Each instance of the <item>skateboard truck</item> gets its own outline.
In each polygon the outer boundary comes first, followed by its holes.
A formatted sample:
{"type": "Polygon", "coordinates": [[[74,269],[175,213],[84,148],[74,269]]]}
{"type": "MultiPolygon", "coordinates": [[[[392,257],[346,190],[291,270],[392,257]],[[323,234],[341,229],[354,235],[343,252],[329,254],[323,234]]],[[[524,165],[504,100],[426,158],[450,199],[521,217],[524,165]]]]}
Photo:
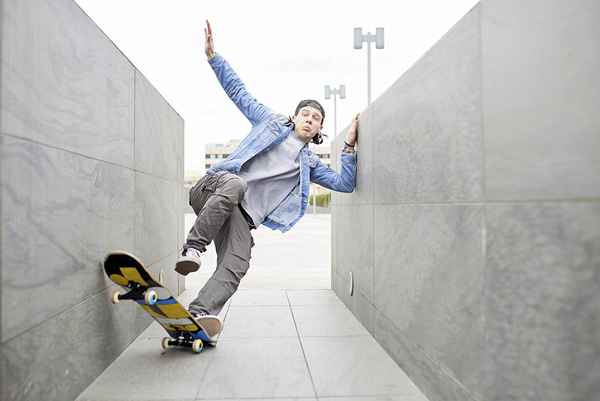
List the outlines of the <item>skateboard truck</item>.
{"type": "Polygon", "coordinates": [[[116,304],[120,302],[120,300],[135,300],[139,299],[143,296],[144,300],[147,305],[154,305],[158,300],[158,294],[154,290],[146,288],[137,283],[133,283],[128,286],[132,289],[123,295],[117,291],[113,292],[112,299],[113,304],[116,304]]]}
{"type": "Polygon", "coordinates": [[[175,346],[192,348],[195,353],[201,352],[204,347],[204,342],[200,339],[194,339],[196,340],[189,339],[183,336],[180,336],[176,338],[164,337],[161,342],[161,345],[164,350],[175,346]]]}

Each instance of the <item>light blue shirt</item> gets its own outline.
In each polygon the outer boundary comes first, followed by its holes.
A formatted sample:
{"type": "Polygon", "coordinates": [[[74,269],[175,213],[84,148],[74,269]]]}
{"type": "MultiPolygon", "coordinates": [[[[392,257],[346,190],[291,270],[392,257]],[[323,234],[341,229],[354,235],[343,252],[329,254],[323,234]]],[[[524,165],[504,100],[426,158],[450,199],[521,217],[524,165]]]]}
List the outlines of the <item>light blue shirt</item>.
{"type": "Polygon", "coordinates": [[[282,143],[272,147],[270,151],[261,152],[245,163],[238,174],[247,184],[247,189],[243,198],[240,203],[257,227],[263,222],[265,217],[269,215],[294,188],[299,182],[299,160],[300,151],[305,144],[296,134],[292,133],[282,143]]]}
{"type": "MultiPolygon", "coordinates": [[[[293,131],[293,127],[287,124],[288,119],[284,114],[275,113],[259,102],[246,90],[245,86],[226,60],[218,54],[208,61],[227,95],[252,124],[252,129],[233,152],[224,160],[212,166],[207,173],[225,170],[238,175],[244,163],[262,152],[268,151],[285,140],[293,131]]],[[[353,192],[356,184],[357,153],[341,153],[341,173],[339,174],[327,166],[313,153],[308,149],[308,144],[304,144],[299,153],[299,183],[264,219],[262,224],[274,230],[287,231],[304,215],[308,202],[310,182],[314,182],[333,191],[346,192],[353,192]]]]}

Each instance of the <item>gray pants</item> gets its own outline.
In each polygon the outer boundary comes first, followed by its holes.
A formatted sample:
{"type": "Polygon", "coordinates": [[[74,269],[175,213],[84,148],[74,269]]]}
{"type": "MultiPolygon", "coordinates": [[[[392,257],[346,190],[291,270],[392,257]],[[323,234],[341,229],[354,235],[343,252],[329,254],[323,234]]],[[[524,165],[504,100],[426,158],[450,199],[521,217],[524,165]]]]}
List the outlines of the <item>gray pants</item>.
{"type": "Polygon", "coordinates": [[[225,171],[219,171],[212,174],[206,174],[191,188],[189,202],[197,216],[196,220],[188,235],[184,250],[191,247],[197,249],[201,252],[205,252],[208,245],[214,240],[217,253],[217,266],[215,272],[199,292],[195,300],[190,303],[189,310],[203,312],[213,315],[218,315],[226,302],[235,292],[248,269],[251,256],[251,249],[254,245],[254,241],[250,231],[253,227],[239,206],[247,187],[243,179],[236,175],[225,171]]]}

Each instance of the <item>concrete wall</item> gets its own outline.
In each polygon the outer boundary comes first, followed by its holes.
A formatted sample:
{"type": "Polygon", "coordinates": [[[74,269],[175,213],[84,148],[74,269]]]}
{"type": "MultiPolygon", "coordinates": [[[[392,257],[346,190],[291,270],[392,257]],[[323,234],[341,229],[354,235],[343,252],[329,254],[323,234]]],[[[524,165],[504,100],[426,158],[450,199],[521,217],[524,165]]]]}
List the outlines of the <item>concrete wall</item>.
{"type": "MultiPolygon", "coordinates": [[[[364,112],[359,135],[357,191],[351,194],[335,193],[332,200],[333,289],[432,401],[469,400],[600,400],[600,74],[600,3],[594,0],[560,1],[489,0],[480,2],[431,49],[364,112]],[[355,278],[355,295],[348,296],[349,271],[355,278]]],[[[333,149],[340,149],[345,131],[337,139],[333,149]]],[[[333,151],[334,165],[338,168],[338,151],[333,151]]]]}
{"type": "Polygon", "coordinates": [[[72,400],[102,372],[151,321],[139,308],[129,301],[114,307],[109,301],[110,294],[117,288],[104,275],[101,263],[108,250],[121,249],[133,252],[157,274],[164,268],[167,286],[175,293],[179,291],[178,279],[172,269],[183,238],[183,120],[80,8],[72,0],[4,0],[2,4],[0,161],[1,177],[1,310],[2,400],[72,400]]]}

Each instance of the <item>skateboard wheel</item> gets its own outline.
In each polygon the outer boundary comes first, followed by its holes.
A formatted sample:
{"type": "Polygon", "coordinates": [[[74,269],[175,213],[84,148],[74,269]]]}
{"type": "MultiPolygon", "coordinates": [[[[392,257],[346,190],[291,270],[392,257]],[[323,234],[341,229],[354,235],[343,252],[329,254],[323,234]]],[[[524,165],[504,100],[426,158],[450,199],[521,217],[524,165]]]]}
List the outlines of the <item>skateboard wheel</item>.
{"type": "Polygon", "coordinates": [[[154,305],[157,301],[158,300],[158,296],[156,292],[153,290],[147,290],[145,293],[144,297],[146,304],[150,305],[154,305]]]}
{"type": "Polygon", "coordinates": [[[115,304],[119,303],[120,301],[119,297],[120,293],[116,291],[112,293],[112,303],[115,304]]]}
{"type": "Polygon", "coordinates": [[[169,343],[171,340],[171,338],[169,337],[164,337],[161,342],[161,345],[162,349],[166,350],[167,349],[170,347],[169,343]]]}
{"type": "Polygon", "coordinates": [[[196,353],[197,353],[201,352],[203,348],[203,344],[202,340],[198,339],[197,339],[192,342],[192,350],[196,353]]]}

